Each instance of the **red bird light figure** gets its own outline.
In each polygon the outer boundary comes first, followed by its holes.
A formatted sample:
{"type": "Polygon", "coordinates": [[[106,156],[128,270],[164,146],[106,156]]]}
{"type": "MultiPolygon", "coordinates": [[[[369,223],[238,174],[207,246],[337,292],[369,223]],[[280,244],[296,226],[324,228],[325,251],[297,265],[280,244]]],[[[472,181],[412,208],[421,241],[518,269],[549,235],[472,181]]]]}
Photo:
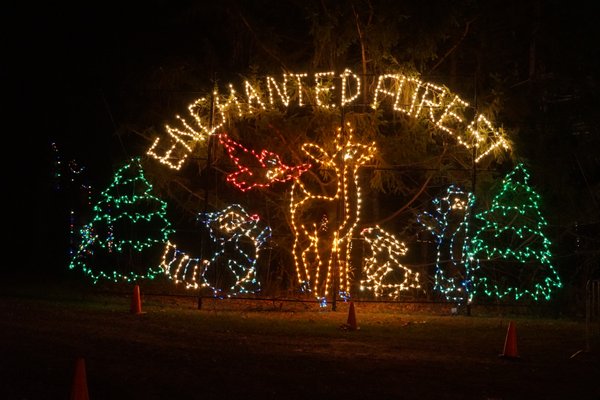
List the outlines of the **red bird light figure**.
{"type": "Polygon", "coordinates": [[[267,187],[276,182],[284,182],[289,180],[296,179],[312,166],[307,163],[294,166],[290,166],[283,163],[279,155],[273,152],[264,149],[259,153],[245,147],[230,138],[226,134],[222,134],[218,136],[220,142],[225,148],[229,156],[237,167],[237,171],[228,174],[226,180],[234,185],[239,189],[244,192],[254,188],[262,188],[267,187]]]}

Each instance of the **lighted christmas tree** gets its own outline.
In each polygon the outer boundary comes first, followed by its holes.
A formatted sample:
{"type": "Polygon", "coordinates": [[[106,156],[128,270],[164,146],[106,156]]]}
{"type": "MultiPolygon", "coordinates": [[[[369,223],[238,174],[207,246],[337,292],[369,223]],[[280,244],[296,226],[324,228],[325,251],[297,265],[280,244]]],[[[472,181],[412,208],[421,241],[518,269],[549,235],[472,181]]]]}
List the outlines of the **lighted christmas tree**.
{"type": "Polygon", "coordinates": [[[431,202],[435,209],[432,213],[424,212],[417,217],[419,221],[433,237],[436,245],[436,264],[434,289],[443,295],[446,300],[462,303],[470,303],[473,297],[473,264],[468,260],[470,241],[469,233],[470,221],[470,214],[474,201],[474,195],[452,185],[447,188],[444,196],[436,198],[431,202]]]}
{"type": "Polygon", "coordinates": [[[530,298],[534,300],[550,298],[553,290],[562,286],[561,281],[552,263],[551,243],[544,232],[548,224],[540,211],[540,197],[529,185],[529,174],[523,164],[519,164],[504,179],[502,189],[494,196],[490,209],[476,213],[476,221],[482,225],[473,233],[470,257],[474,264],[478,264],[480,269],[476,276],[475,285],[477,293],[482,293],[488,296],[499,298],[530,298]]]}
{"type": "Polygon", "coordinates": [[[143,279],[151,279],[163,271],[160,267],[160,256],[169,235],[172,231],[170,223],[166,217],[167,203],[152,195],[152,185],[146,180],[139,158],[135,158],[116,172],[113,181],[101,195],[101,200],[93,207],[92,220],[81,229],[81,244],[72,258],[69,267],[73,269],[79,267],[96,282],[100,279],[133,282],[143,279]]]}

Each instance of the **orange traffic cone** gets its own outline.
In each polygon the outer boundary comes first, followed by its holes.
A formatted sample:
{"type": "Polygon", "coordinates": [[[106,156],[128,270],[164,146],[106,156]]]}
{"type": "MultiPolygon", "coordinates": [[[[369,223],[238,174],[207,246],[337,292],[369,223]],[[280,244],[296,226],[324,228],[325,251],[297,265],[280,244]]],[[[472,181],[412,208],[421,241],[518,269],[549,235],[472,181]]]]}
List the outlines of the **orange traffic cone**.
{"type": "Polygon", "coordinates": [[[77,358],[73,382],[71,393],[70,400],[89,400],[89,395],[88,391],[86,373],[85,362],[83,358],[77,358]]]}
{"type": "Polygon", "coordinates": [[[503,354],[499,355],[502,357],[507,358],[519,358],[517,347],[516,329],[513,322],[510,320],[508,327],[504,348],[503,354]]]}
{"type": "Polygon", "coordinates": [[[350,302],[348,319],[347,320],[348,329],[351,330],[356,330],[358,329],[356,320],[355,309],[353,302],[350,302]]]}
{"type": "Polygon", "coordinates": [[[132,299],[131,308],[131,313],[136,314],[142,314],[141,303],[140,294],[140,290],[139,285],[135,285],[132,299]]]}

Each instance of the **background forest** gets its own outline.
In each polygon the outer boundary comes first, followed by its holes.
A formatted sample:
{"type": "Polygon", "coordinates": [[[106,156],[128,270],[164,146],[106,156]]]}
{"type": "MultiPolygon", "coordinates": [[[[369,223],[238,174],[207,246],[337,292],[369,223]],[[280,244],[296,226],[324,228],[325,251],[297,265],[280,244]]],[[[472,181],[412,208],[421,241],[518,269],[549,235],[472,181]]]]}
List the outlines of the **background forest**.
{"type": "MultiPolygon", "coordinates": [[[[548,222],[546,235],[552,242],[553,262],[564,284],[557,297],[565,307],[580,304],[585,282],[600,275],[600,138],[598,76],[600,70],[595,21],[589,4],[554,0],[426,2],[410,1],[227,1],[214,3],[150,1],[137,8],[131,5],[45,5],[34,10],[13,10],[9,44],[10,60],[2,71],[15,96],[14,104],[20,125],[11,148],[26,148],[28,174],[11,174],[9,195],[21,216],[14,226],[14,254],[28,254],[34,236],[36,256],[25,255],[13,271],[35,271],[49,276],[66,275],[73,235],[69,232],[89,220],[101,191],[109,185],[115,172],[133,157],[144,156],[155,137],[165,135],[164,124],[174,124],[195,99],[209,95],[215,86],[225,90],[229,82],[240,88],[246,80],[289,72],[343,71],[346,67],[363,77],[365,85],[373,89],[378,75],[397,71],[446,88],[469,103],[471,112],[488,116],[510,139],[513,151],[489,157],[473,169],[471,153],[438,135],[430,124],[369,109],[367,99],[357,101],[342,114],[362,140],[377,143],[378,153],[359,175],[365,200],[360,229],[378,224],[402,239],[409,249],[404,262],[433,279],[436,247],[417,220],[452,183],[475,193],[479,210],[489,209],[504,177],[519,163],[525,164],[531,175],[529,183],[541,197],[541,211],[548,222]]],[[[274,232],[269,243],[265,291],[273,293],[295,287],[286,183],[242,193],[233,189],[224,178],[235,169],[222,146],[214,140],[195,147],[191,158],[180,171],[171,171],[147,156],[141,161],[156,196],[168,203],[169,218],[182,247],[191,251],[198,242],[198,213],[219,210],[236,201],[261,216],[274,232]]],[[[339,113],[290,108],[284,113],[264,112],[226,126],[228,136],[257,151],[267,149],[283,156],[291,164],[301,164],[300,145],[308,141],[325,146],[343,117],[339,113]]]]}

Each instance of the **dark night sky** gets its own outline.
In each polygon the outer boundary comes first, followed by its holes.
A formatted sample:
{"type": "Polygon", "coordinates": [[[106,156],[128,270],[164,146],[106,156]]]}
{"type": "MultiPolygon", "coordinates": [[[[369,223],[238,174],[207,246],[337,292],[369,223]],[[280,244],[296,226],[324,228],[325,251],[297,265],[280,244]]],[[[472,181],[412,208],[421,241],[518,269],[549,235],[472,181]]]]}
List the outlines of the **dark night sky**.
{"type": "MultiPolygon", "coordinates": [[[[220,36],[229,30],[223,26],[228,2],[174,2],[153,0],[146,2],[99,2],[92,4],[85,2],[75,6],[53,2],[37,4],[25,3],[4,13],[3,35],[8,55],[3,57],[2,74],[9,87],[11,114],[15,117],[10,125],[23,126],[14,120],[27,121],[28,133],[18,141],[27,143],[27,147],[39,145],[41,138],[59,140],[78,153],[72,155],[102,163],[107,159],[99,156],[120,146],[114,134],[116,127],[137,117],[121,107],[121,100],[130,103],[141,97],[140,88],[152,79],[150,74],[160,69],[163,62],[181,60],[182,65],[201,66],[207,43],[218,52],[220,36]]],[[[554,34],[566,50],[582,46],[581,53],[586,53],[582,43],[590,43],[589,36],[590,16],[572,6],[556,18],[554,34]]],[[[577,53],[571,53],[567,63],[575,74],[585,61],[575,58],[577,53]]],[[[215,54],[214,58],[224,65],[229,54],[224,48],[222,54],[215,54]]],[[[202,74],[209,75],[210,71],[194,71],[200,80],[202,74]]],[[[560,6],[553,6],[553,10],[561,10],[560,6]]],[[[162,119],[154,122],[162,124],[162,119]]]]}
{"type": "MultiPolygon", "coordinates": [[[[139,88],[151,80],[151,72],[159,69],[166,60],[173,63],[180,59],[182,64],[207,67],[202,63],[207,44],[218,53],[220,36],[228,31],[225,21],[229,2],[174,2],[154,0],[145,2],[99,2],[92,4],[85,2],[75,6],[64,3],[24,3],[3,13],[2,33],[5,51],[2,73],[9,89],[11,115],[18,116],[32,128],[19,142],[29,141],[28,146],[39,144],[41,138],[67,141],[82,159],[96,158],[105,151],[111,151],[106,146],[118,146],[114,133],[116,126],[136,117],[120,107],[123,99],[130,103],[141,96],[139,88]]],[[[573,2],[562,12],[560,0],[547,7],[561,14],[556,15],[552,32],[559,47],[573,52],[566,55],[566,65],[575,75],[588,60],[577,58],[593,51],[584,48],[591,43],[589,29],[593,24],[593,17],[573,6],[573,2]]],[[[229,49],[223,49],[221,54],[212,55],[222,66],[226,64],[229,49]]],[[[210,75],[209,71],[196,71],[196,76],[210,75]]],[[[22,125],[13,121],[11,125],[22,125]]]]}
{"type": "MultiPolygon", "coordinates": [[[[36,248],[40,253],[53,252],[52,240],[56,235],[52,224],[53,210],[48,197],[52,183],[53,163],[50,141],[56,141],[66,160],[74,158],[87,167],[91,175],[106,180],[111,177],[112,158],[124,158],[118,140],[114,133],[120,122],[118,96],[137,96],[135,89],[139,81],[138,71],[144,71],[160,64],[162,58],[170,57],[187,44],[184,35],[186,27],[173,25],[173,19],[178,17],[179,10],[168,2],[155,1],[125,6],[102,2],[93,5],[84,2],[77,6],[56,3],[34,4],[26,3],[3,12],[2,32],[4,52],[1,72],[4,84],[5,138],[4,154],[17,159],[5,162],[5,191],[11,205],[7,217],[10,222],[15,260],[19,252],[36,248]]],[[[194,28],[198,31],[209,30],[208,18],[197,18],[201,23],[194,28]]]]}
{"type": "Polygon", "coordinates": [[[19,24],[13,24],[11,33],[14,68],[7,76],[15,86],[19,108],[34,109],[39,112],[37,121],[46,128],[44,134],[50,133],[60,139],[68,139],[81,145],[73,147],[83,149],[90,146],[96,154],[98,147],[106,144],[106,135],[111,135],[114,127],[111,117],[111,94],[118,90],[126,91],[138,79],[136,72],[148,69],[148,64],[159,63],[161,58],[177,51],[178,36],[180,32],[176,31],[169,20],[174,11],[159,2],[149,3],[142,8],[115,6],[109,2],[96,5],[83,5],[76,7],[52,4],[31,10],[21,10],[19,24]]]}

